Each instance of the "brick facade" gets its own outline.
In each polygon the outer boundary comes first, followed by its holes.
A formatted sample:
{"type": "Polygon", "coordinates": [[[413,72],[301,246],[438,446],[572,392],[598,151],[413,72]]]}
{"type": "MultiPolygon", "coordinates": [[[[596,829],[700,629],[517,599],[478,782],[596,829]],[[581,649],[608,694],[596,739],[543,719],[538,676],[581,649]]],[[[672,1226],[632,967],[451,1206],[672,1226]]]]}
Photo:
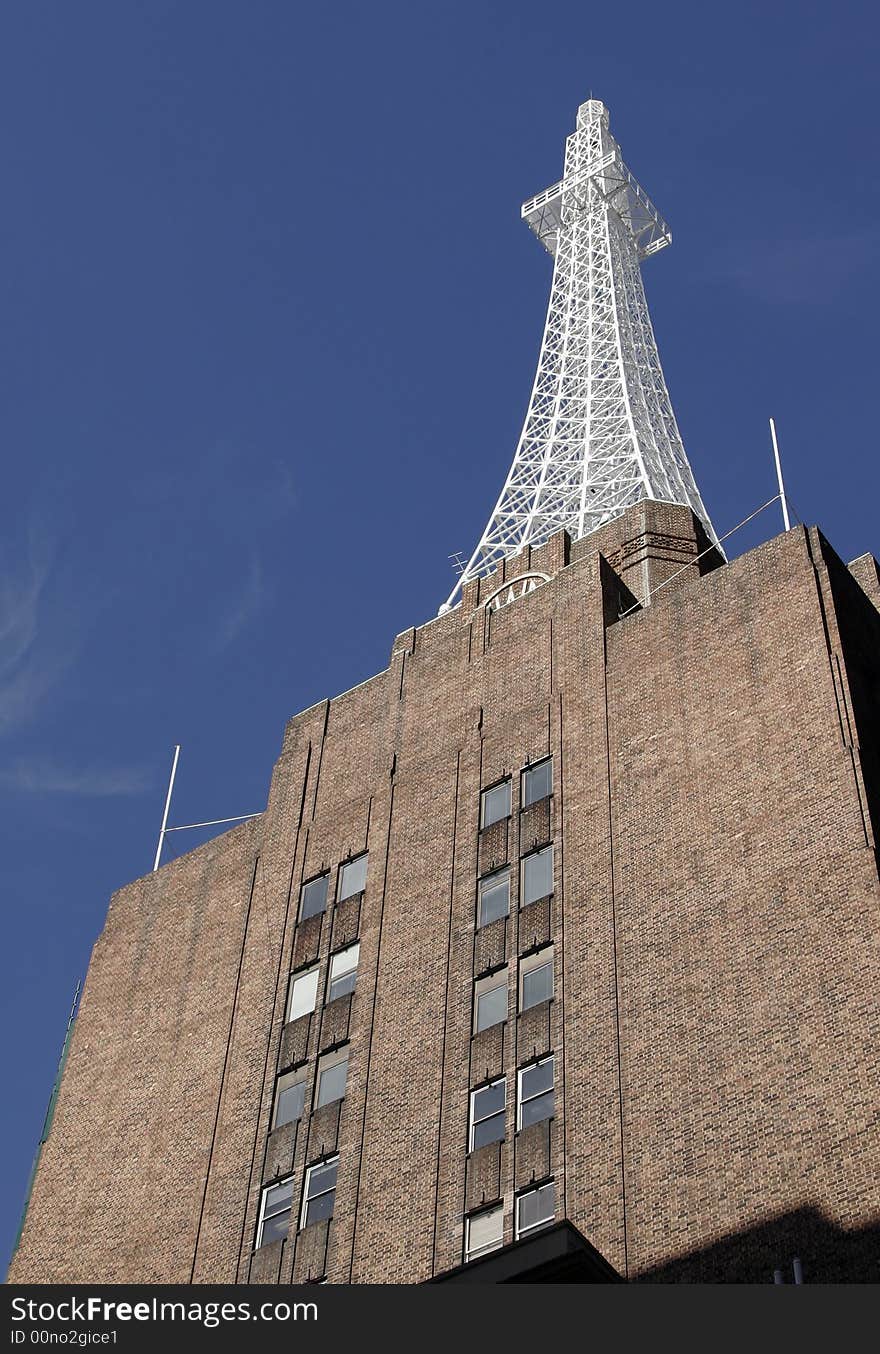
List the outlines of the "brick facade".
{"type": "Polygon", "coordinates": [[[93,954],[57,1106],[10,1279],[21,1282],[419,1282],[462,1263],[465,1215],[503,1200],[503,1240],[514,1239],[516,1195],[553,1179],[557,1208],[629,1279],[765,1281],[797,1253],[810,1280],[880,1279],[878,928],[880,809],[880,592],[876,561],[865,555],[847,570],[816,529],[795,529],[724,565],[687,509],[645,502],[573,546],[564,533],[502,566],[504,573],[466,586],[461,607],[397,637],[385,673],[290,720],[263,815],[117,892],[93,954]],[[555,1114],[517,1130],[517,1073],[553,1054],[555,1114]],[[506,1076],[504,1138],[468,1151],[470,1091],[506,1076]],[[299,1228],[306,1168],[339,1155],[333,1216],[299,1228]],[[518,962],[552,942],[554,997],[519,1014],[518,962]],[[290,1235],[255,1249],[263,1187],[293,1178],[290,1235]],[[474,982],[507,966],[508,1019],[474,1034],[474,982]],[[348,1047],[346,1096],[310,1113],[319,1056],[348,1047]],[[304,1117],[272,1129],[276,1076],[301,1067],[307,1079],[304,1117]],[[510,914],[475,928],[479,878],[509,867],[510,914]],[[325,1004],[331,956],[360,941],[355,992],[325,1004]],[[552,891],[521,906],[524,858],[552,844],[552,891]],[[319,967],[316,1009],[285,1023],[290,977],[319,967]],[[480,790],[510,777],[511,816],[480,830],[480,790]],[[552,756],[552,797],[521,807],[522,770],[552,756]],[[297,924],[302,881],[328,873],[327,910],[297,924]],[[369,851],[365,890],[338,902],[342,864],[369,851]],[[485,599],[526,573],[547,575],[534,590],[487,611],[485,599]]]}

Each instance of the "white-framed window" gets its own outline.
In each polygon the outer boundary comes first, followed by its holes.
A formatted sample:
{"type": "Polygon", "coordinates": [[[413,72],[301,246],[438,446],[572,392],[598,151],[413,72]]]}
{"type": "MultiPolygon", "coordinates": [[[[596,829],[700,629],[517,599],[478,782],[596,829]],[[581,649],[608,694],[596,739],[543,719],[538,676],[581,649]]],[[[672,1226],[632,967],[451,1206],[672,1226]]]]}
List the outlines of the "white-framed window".
{"type": "Polygon", "coordinates": [[[503,1204],[499,1203],[466,1218],[465,1235],[465,1261],[469,1262],[501,1247],[503,1243],[503,1204]]]}
{"type": "Polygon", "coordinates": [[[470,1133],[469,1150],[473,1151],[488,1143],[504,1140],[505,1134],[506,1077],[502,1077],[487,1085],[471,1092],[470,1133]]]}
{"type": "Polygon", "coordinates": [[[288,1023],[314,1011],[317,1000],[319,969],[317,965],[305,971],[292,975],[288,999],[287,1018],[288,1023]]]}
{"type": "Polygon", "coordinates": [[[333,1217],[337,1171],[339,1156],[336,1156],[308,1168],[306,1172],[302,1206],[301,1227],[305,1227],[315,1222],[333,1217]]]}
{"type": "Polygon", "coordinates": [[[508,1008],[508,969],[506,967],[475,982],[474,997],[474,1034],[507,1020],[508,1008]]]}
{"type": "Polygon", "coordinates": [[[301,888],[299,917],[301,921],[324,912],[326,908],[329,875],[325,873],[304,883],[301,888]]]}
{"type": "Polygon", "coordinates": [[[325,1055],[318,1060],[317,1089],[315,1108],[317,1109],[343,1098],[346,1090],[348,1059],[348,1046],[325,1055]]]}
{"type": "Polygon", "coordinates": [[[293,1191],[293,1177],[291,1176],[262,1190],[257,1240],[257,1248],[287,1237],[291,1218],[293,1191]]]}
{"type": "Polygon", "coordinates": [[[554,1080],[553,1057],[552,1055],[519,1071],[518,1120],[518,1129],[524,1129],[530,1125],[554,1117],[554,1080]]]}
{"type": "Polygon", "coordinates": [[[554,989],[553,982],[553,945],[549,945],[519,961],[519,985],[520,1011],[525,1011],[552,998],[554,989]]]}
{"type": "Polygon", "coordinates": [[[511,808],[511,783],[509,777],[496,785],[482,791],[481,798],[481,813],[480,824],[481,828],[487,827],[510,816],[511,808]]]}
{"type": "Polygon", "coordinates": [[[510,872],[508,867],[490,874],[478,882],[478,906],[477,927],[481,928],[500,918],[508,916],[510,903],[510,872]]]}
{"type": "Polygon", "coordinates": [[[549,757],[525,769],[522,774],[522,808],[526,808],[552,794],[552,758],[549,757]]]}
{"type": "Polygon", "coordinates": [[[301,1119],[304,1111],[307,1071],[304,1066],[283,1075],[277,1079],[272,1128],[278,1128],[285,1124],[301,1119]]]}
{"type": "Polygon", "coordinates": [[[552,844],[539,851],[533,852],[522,859],[521,865],[522,877],[520,906],[525,907],[530,903],[553,894],[553,848],[552,844]]]}
{"type": "Polygon", "coordinates": [[[365,887],[368,858],[368,853],[365,852],[344,864],[341,869],[338,896],[338,901],[342,901],[364,891],[365,887]]]}
{"type": "Polygon", "coordinates": [[[518,1239],[553,1222],[555,1215],[555,1195],[554,1182],[550,1182],[517,1196],[515,1214],[515,1234],[518,1239]]]}
{"type": "Polygon", "coordinates": [[[359,942],[355,942],[331,957],[330,963],[328,991],[326,1001],[329,1003],[354,991],[356,983],[357,969],[359,954],[359,942]]]}

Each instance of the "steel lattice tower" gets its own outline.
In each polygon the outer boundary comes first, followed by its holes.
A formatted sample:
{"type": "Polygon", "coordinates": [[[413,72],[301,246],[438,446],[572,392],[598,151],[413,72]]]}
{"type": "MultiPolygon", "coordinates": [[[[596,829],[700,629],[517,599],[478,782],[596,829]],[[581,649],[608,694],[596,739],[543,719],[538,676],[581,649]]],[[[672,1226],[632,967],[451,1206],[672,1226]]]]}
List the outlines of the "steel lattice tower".
{"type": "Polygon", "coordinates": [[[501,560],[542,542],[563,526],[578,540],[641,499],[651,499],[687,505],[701,518],[712,540],[717,540],[685,453],[661,367],[640,271],[640,261],[671,243],[671,231],[625,165],[609,126],[609,113],[600,101],[591,99],[579,107],[575,132],[567,138],[563,179],[523,205],[521,214],[555,261],[547,315],[534,386],[512,466],[485,531],[443,609],[453,604],[463,582],[493,570],[501,560]]]}

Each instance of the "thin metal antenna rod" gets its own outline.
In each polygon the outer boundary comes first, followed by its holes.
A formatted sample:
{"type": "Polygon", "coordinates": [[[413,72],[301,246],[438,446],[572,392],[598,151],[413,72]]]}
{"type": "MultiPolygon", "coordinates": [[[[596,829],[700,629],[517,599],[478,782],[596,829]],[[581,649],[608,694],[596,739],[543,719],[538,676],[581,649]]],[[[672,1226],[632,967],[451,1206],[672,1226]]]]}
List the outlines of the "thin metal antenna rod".
{"type": "Polygon", "coordinates": [[[781,504],[785,531],[790,531],[790,521],[786,496],[784,486],[774,418],[770,417],[769,422],[779,490],[779,496],[781,504]]]}
{"type": "Polygon", "coordinates": [[[173,788],[181,745],[175,745],[175,749],[162,822],[153,867],[153,873],[158,870],[165,836],[173,788]]]}
{"type": "MultiPolygon", "coordinates": [[[[692,568],[703,558],[717,548],[713,543],[695,556],[686,564],[662,581],[652,592],[652,597],[682,574],[692,568]]],[[[718,546],[778,500],[778,494],[762,505],[733,528],[718,538],[718,546]]],[[[618,619],[623,619],[637,611],[642,610],[642,604],[638,603],[624,611],[619,613],[618,619]]]]}
{"type": "Polygon", "coordinates": [[[221,824],[244,821],[260,816],[259,812],[254,814],[242,815],[195,823],[169,827],[165,829],[165,834],[183,830],[188,830],[221,824]]]}

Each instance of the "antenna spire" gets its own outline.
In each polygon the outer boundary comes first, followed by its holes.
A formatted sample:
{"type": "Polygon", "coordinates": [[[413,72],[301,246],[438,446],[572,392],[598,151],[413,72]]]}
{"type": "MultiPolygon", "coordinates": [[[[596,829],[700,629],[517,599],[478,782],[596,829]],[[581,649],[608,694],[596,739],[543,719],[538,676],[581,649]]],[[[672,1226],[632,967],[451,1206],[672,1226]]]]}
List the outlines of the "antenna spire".
{"type": "Polygon", "coordinates": [[[522,216],[555,261],[545,328],[533,390],[511,469],[485,531],[441,612],[453,605],[464,582],[495,570],[500,561],[544,540],[564,526],[576,540],[645,498],[688,505],[703,522],[712,540],[718,542],[685,454],[662,371],[641,277],[640,262],[672,242],[670,229],[624,164],[603,102],[591,98],[578,109],[576,131],[567,139],[563,179],[522,205],[522,216]]]}

